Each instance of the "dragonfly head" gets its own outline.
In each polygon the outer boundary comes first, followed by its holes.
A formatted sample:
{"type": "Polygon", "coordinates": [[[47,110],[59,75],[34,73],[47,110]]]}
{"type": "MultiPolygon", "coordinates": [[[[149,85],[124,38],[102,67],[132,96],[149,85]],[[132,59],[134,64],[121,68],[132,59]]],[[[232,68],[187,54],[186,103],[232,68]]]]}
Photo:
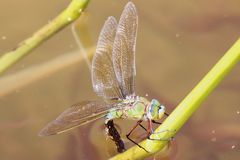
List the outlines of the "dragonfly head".
{"type": "Polygon", "coordinates": [[[157,101],[156,99],[152,99],[152,101],[151,101],[149,106],[147,110],[147,115],[149,119],[154,120],[158,120],[162,118],[165,112],[165,106],[164,106],[157,101]]]}

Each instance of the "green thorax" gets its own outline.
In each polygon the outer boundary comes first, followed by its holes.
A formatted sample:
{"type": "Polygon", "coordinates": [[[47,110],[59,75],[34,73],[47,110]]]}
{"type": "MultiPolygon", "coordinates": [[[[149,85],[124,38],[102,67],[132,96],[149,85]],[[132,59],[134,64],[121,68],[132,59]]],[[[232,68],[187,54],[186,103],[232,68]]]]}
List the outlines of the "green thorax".
{"type": "Polygon", "coordinates": [[[146,112],[146,108],[149,104],[150,103],[146,98],[142,97],[137,97],[133,99],[127,99],[117,105],[120,107],[113,108],[107,115],[107,119],[115,119],[120,118],[124,119],[141,120],[139,119],[145,120],[146,112]]]}

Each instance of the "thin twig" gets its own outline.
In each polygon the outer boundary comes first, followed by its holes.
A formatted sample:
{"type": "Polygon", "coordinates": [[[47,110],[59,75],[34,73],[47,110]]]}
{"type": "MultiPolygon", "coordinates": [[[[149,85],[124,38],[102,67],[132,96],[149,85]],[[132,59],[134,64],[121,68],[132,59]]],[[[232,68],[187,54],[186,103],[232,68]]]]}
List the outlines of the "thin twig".
{"type": "MultiPolygon", "coordinates": [[[[5,96],[22,88],[30,84],[45,78],[67,67],[78,63],[83,60],[85,60],[82,54],[77,50],[77,51],[72,52],[64,54],[61,55],[53,59],[49,60],[49,61],[34,65],[22,70],[17,72],[13,74],[7,75],[1,78],[0,79],[0,89],[1,87],[0,93],[0,97],[5,96]]],[[[88,59],[91,59],[95,49],[95,47],[94,47],[90,49],[87,49],[87,53],[88,59]]]]}
{"type": "Polygon", "coordinates": [[[88,3],[89,0],[72,0],[72,1],[67,8],[63,11],[54,19],[49,23],[43,27],[32,36],[20,43],[17,48],[11,51],[4,54],[0,59],[0,74],[1,74],[5,71],[12,65],[28,54],[32,50],[38,46],[43,42],[69,24],[78,18],[86,7],[88,3]]]}

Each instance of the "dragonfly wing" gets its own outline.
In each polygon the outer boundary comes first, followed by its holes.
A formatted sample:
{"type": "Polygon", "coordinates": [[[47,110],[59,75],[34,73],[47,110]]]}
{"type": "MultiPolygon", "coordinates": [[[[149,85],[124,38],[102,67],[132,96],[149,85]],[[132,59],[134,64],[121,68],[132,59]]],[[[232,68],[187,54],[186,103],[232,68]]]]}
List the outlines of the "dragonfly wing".
{"type": "Polygon", "coordinates": [[[54,120],[46,125],[39,133],[40,136],[45,136],[57,134],[68,131],[69,130],[82,125],[103,117],[108,113],[108,111],[111,107],[111,106],[102,101],[86,101],[73,105],[62,113],[54,120]]]}
{"type": "Polygon", "coordinates": [[[113,48],[113,64],[116,75],[118,81],[121,85],[124,95],[129,95],[134,94],[135,82],[134,80],[136,75],[135,60],[135,51],[136,41],[138,22],[138,18],[136,9],[133,3],[129,2],[125,7],[120,19],[117,29],[116,33],[116,37],[114,41],[113,48]]]}
{"type": "Polygon", "coordinates": [[[96,52],[94,55],[92,63],[92,82],[93,88],[95,92],[97,95],[102,97],[107,100],[117,98],[123,99],[124,98],[120,85],[117,80],[116,77],[113,66],[112,57],[112,49],[115,36],[116,33],[117,23],[114,17],[109,17],[106,21],[101,31],[98,41],[97,45],[96,52]]]}

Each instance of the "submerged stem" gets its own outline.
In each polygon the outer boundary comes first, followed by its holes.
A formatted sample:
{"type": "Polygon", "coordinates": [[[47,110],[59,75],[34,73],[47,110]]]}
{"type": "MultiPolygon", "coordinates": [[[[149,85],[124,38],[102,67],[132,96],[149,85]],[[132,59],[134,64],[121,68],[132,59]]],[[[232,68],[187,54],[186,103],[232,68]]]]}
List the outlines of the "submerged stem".
{"type": "Polygon", "coordinates": [[[72,0],[72,1],[67,8],[63,11],[54,19],[35,33],[30,37],[19,44],[17,48],[11,51],[6,53],[2,56],[0,58],[0,74],[1,74],[5,71],[12,65],[28,54],[32,50],[38,46],[47,39],[78,18],[82,12],[86,7],[89,0],[72,0]]]}
{"type": "MultiPolygon", "coordinates": [[[[164,131],[162,130],[177,131],[175,132],[166,132],[159,134],[155,134],[151,136],[151,138],[158,139],[164,139],[168,138],[173,137],[189,118],[196,110],[202,102],[209,94],[219,83],[232,69],[237,63],[240,59],[240,38],[225,54],[214,66],[206,75],[193,89],[182,101],[161,125],[157,128],[155,132],[164,131]]],[[[145,140],[139,144],[152,153],[148,153],[136,146],[129,149],[125,152],[121,154],[116,155],[115,157],[111,158],[111,160],[118,160],[122,159],[129,160],[143,159],[150,156],[155,153],[161,150],[166,145],[167,141],[159,141],[145,140]]]]}

